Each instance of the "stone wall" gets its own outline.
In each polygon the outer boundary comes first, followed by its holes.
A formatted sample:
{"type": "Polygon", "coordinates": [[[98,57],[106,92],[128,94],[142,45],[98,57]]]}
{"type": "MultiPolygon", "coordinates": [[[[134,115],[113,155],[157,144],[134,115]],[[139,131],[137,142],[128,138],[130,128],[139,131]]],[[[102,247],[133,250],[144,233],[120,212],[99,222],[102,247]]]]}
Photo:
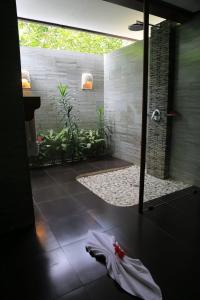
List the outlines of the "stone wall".
{"type": "Polygon", "coordinates": [[[137,42],[135,43],[104,56],[104,102],[106,123],[111,127],[113,132],[112,141],[114,156],[138,164],[140,159],[140,146],[141,124],[142,87],[142,72],[143,50],[143,46],[142,42],[137,42]]]}
{"type": "Polygon", "coordinates": [[[37,129],[44,129],[57,128],[61,126],[61,116],[58,104],[58,93],[57,86],[59,82],[68,84],[70,88],[70,92],[73,98],[72,103],[74,107],[74,112],[80,120],[80,126],[87,128],[91,128],[95,127],[97,118],[96,113],[98,107],[103,105],[104,97],[104,89],[103,56],[99,55],[88,54],[48,49],[21,47],[21,60],[22,68],[27,70],[30,72],[32,88],[31,93],[34,95],[41,97],[41,105],[40,109],[36,111],[35,115],[36,119],[36,125],[37,129]],[[81,77],[83,72],[88,72],[93,74],[94,82],[94,86],[93,90],[81,90],[81,77]]]}
{"type": "Polygon", "coordinates": [[[147,173],[159,178],[164,179],[169,177],[169,165],[170,143],[170,121],[167,115],[170,110],[172,103],[172,91],[174,82],[173,81],[173,62],[175,50],[173,34],[174,30],[173,29],[174,25],[170,21],[165,21],[160,24],[160,28],[152,27],[150,43],[150,55],[149,88],[149,97],[148,120],[147,156],[147,173]],[[156,121],[151,119],[152,114],[157,108],[160,112],[160,121],[156,121]]]}
{"type": "Polygon", "coordinates": [[[177,30],[177,35],[176,39],[177,43],[176,60],[176,75],[175,79],[174,110],[178,111],[178,116],[173,120],[173,124],[171,152],[170,173],[173,178],[200,186],[200,25],[200,13],[191,21],[180,26],[177,30]]]}

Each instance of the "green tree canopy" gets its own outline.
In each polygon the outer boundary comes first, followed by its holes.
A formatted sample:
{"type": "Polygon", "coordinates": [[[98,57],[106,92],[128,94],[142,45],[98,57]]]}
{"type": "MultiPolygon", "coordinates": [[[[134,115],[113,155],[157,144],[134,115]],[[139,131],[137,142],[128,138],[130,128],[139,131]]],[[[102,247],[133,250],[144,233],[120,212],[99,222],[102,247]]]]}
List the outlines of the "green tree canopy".
{"type": "Polygon", "coordinates": [[[23,46],[35,47],[56,49],[60,50],[64,50],[80,52],[98,54],[103,54],[111,52],[120,48],[126,45],[127,41],[121,39],[99,35],[80,31],[72,30],[67,29],[59,27],[45,25],[33,22],[18,21],[19,31],[20,45],[23,46]]]}

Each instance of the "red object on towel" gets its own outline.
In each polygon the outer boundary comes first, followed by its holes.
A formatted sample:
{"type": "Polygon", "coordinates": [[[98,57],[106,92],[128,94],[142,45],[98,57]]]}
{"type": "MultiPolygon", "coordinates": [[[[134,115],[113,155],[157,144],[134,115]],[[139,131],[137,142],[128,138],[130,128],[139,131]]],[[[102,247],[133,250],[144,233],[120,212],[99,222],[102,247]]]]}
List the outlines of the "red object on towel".
{"type": "Polygon", "coordinates": [[[113,245],[115,249],[115,254],[119,256],[120,260],[121,258],[122,260],[125,255],[125,253],[118,244],[113,244],[113,245]]]}

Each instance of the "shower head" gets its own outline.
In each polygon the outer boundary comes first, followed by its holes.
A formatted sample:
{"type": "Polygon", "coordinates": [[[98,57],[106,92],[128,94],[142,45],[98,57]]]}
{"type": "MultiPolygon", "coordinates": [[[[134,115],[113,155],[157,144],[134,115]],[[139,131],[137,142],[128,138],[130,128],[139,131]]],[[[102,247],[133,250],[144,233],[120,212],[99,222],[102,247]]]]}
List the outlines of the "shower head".
{"type": "Polygon", "coordinates": [[[133,24],[128,26],[128,29],[131,31],[139,31],[143,30],[143,26],[144,28],[143,23],[144,22],[139,21],[135,21],[137,22],[133,24]]]}
{"type": "MultiPolygon", "coordinates": [[[[140,31],[144,29],[144,23],[140,21],[135,21],[137,22],[133,24],[128,26],[128,29],[131,31],[140,31]]],[[[149,26],[154,27],[160,28],[159,27],[161,26],[157,25],[149,24],[149,26]]]]}

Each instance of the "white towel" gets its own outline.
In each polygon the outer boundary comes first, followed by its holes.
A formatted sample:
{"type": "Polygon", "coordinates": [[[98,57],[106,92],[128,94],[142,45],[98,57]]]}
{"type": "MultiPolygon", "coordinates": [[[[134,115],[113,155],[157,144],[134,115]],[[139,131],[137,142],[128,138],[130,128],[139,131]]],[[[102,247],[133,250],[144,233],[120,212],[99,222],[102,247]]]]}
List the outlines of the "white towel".
{"type": "Polygon", "coordinates": [[[157,284],[154,281],[150,273],[146,267],[142,263],[139,259],[133,259],[125,255],[123,251],[113,236],[95,231],[89,231],[87,241],[86,248],[89,253],[93,256],[97,257],[104,257],[108,273],[111,277],[114,280],[127,292],[135,296],[137,296],[145,300],[162,300],[162,296],[161,291],[157,284]]]}

